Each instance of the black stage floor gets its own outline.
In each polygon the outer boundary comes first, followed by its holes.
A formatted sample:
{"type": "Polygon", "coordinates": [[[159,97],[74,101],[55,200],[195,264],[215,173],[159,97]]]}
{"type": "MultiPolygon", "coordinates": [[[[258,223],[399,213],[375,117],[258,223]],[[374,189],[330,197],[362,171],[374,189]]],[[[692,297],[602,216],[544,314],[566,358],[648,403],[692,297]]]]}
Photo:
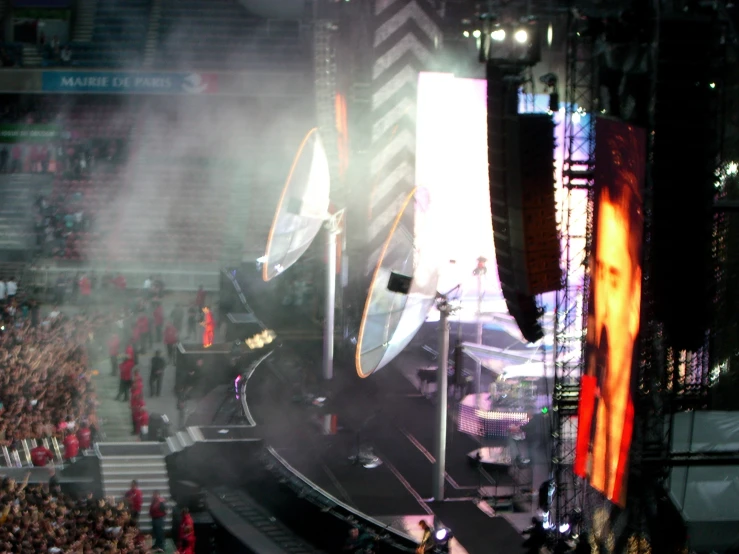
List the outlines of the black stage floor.
{"type": "MultiPolygon", "coordinates": [[[[319,345],[300,344],[301,355],[290,351],[293,345],[288,344],[272,359],[257,370],[250,381],[248,399],[250,409],[263,436],[293,467],[330,494],[366,514],[380,518],[404,515],[436,515],[454,531],[459,541],[470,554],[489,553],[491,541],[507,553],[523,552],[521,537],[506,519],[487,515],[475,505],[478,488],[489,483],[481,481],[478,471],[466,455],[480,445],[476,440],[455,430],[450,421],[447,448],[447,503],[428,503],[423,500],[431,497],[434,406],[432,401],[420,395],[413,385],[397,370],[387,368],[369,380],[359,380],[353,373],[353,368],[337,363],[336,376],[330,387],[322,387],[321,383],[297,385],[304,382],[302,368],[288,359],[297,356],[311,358],[310,350],[316,350],[319,345]],[[352,464],[349,459],[357,450],[357,444],[371,446],[384,463],[379,467],[371,470],[352,464]],[[335,435],[324,435],[322,425],[325,415],[336,415],[337,430],[335,435]],[[302,394],[326,395],[327,399],[321,408],[301,399],[302,394]]],[[[494,475],[500,485],[510,485],[509,477],[503,473],[494,475]]],[[[400,363],[410,363],[406,356],[400,363]]]]}
{"type": "MultiPolygon", "coordinates": [[[[247,402],[257,424],[256,431],[296,469],[327,492],[364,513],[380,518],[405,515],[430,516],[433,511],[451,529],[469,554],[504,552],[512,554],[523,552],[521,535],[503,517],[491,517],[476,506],[477,491],[484,483],[477,468],[469,461],[467,454],[480,446],[478,441],[457,431],[451,420],[448,426],[446,503],[425,502],[432,494],[434,403],[421,394],[401,372],[400,367],[423,367],[433,363],[421,348],[425,342],[433,347],[436,323],[425,324],[417,338],[395,362],[368,379],[358,379],[350,355],[337,354],[334,379],[327,383],[320,381],[321,355],[320,329],[314,340],[286,340],[271,358],[261,365],[249,381],[247,402]],[[370,470],[351,464],[349,457],[356,452],[358,444],[371,447],[384,462],[382,466],[370,470]],[[335,415],[337,431],[331,435],[323,433],[323,419],[328,415],[335,415]],[[317,396],[327,398],[321,407],[312,404],[308,399],[317,396]]],[[[252,305],[260,318],[280,334],[283,326],[295,327],[295,318],[267,318],[258,305],[252,305]]],[[[512,340],[506,333],[487,331],[486,343],[509,347],[512,340]]],[[[505,473],[492,475],[500,485],[511,485],[505,473]]],[[[464,335],[473,332],[473,326],[463,326],[464,335]]],[[[265,298],[251,290],[248,298],[265,298]]]]}

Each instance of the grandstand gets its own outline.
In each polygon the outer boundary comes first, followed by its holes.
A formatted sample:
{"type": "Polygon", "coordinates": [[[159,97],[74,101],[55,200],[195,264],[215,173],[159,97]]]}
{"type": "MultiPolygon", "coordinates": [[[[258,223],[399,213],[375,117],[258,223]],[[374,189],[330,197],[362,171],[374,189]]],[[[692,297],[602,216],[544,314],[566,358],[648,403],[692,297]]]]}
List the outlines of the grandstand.
{"type": "Polygon", "coordinates": [[[66,44],[39,35],[37,44],[18,43],[6,34],[3,49],[4,66],[45,69],[21,75],[40,84],[14,92],[44,92],[40,95],[10,94],[18,81],[0,82],[5,109],[0,122],[9,136],[0,147],[6,157],[0,176],[0,188],[9,200],[0,214],[0,228],[5,231],[0,247],[0,261],[36,259],[38,266],[52,264],[69,272],[76,267],[138,268],[142,274],[154,270],[214,271],[224,264],[240,263],[244,250],[256,255],[265,243],[269,215],[300,137],[313,125],[310,47],[301,21],[268,19],[251,13],[235,0],[87,0],[76,4],[66,44]],[[27,138],[44,125],[47,139],[27,138]],[[71,58],[65,59],[61,52],[69,46],[71,58]]]}
{"type": "Polygon", "coordinates": [[[93,31],[90,42],[77,41],[72,43],[72,64],[78,67],[123,67],[131,69],[140,67],[142,63],[152,5],[152,0],[129,0],[122,2],[115,0],[97,0],[93,31]]]}

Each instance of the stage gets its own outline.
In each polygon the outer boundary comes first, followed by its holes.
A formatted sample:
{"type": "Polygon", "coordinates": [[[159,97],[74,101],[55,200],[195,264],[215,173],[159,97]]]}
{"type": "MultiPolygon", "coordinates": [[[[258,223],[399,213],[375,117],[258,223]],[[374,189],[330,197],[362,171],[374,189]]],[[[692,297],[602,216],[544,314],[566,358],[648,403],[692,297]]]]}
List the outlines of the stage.
{"type": "Polygon", "coordinates": [[[449,428],[447,457],[446,502],[430,502],[433,464],[433,403],[421,394],[401,372],[388,368],[367,380],[359,381],[349,368],[337,364],[336,379],[328,386],[305,379],[305,372],[315,369],[306,367],[299,359],[317,359],[318,346],[302,343],[295,352],[288,343],[251,376],[246,400],[257,425],[254,430],[297,470],[319,487],[349,506],[385,522],[424,517],[432,521],[435,515],[453,531],[461,546],[455,552],[475,554],[523,552],[521,536],[506,519],[499,517],[491,506],[500,506],[514,494],[514,484],[507,467],[489,468],[483,473],[468,454],[482,445],[478,439],[449,428]],[[360,447],[371,449],[383,462],[378,468],[367,469],[350,461],[360,447]],[[327,399],[318,406],[309,400],[322,394],[327,399]],[[481,493],[501,498],[489,498],[478,507],[481,493]]]}
{"type": "MultiPolygon", "coordinates": [[[[513,494],[524,494],[527,509],[530,505],[530,493],[518,490],[508,466],[484,467],[468,454],[482,447],[506,446],[506,438],[476,436],[458,431],[459,404],[450,400],[450,420],[448,428],[445,502],[432,502],[434,395],[421,395],[417,370],[435,363],[425,346],[435,347],[438,323],[425,323],[416,338],[394,362],[368,379],[357,378],[351,347],[344,351],[338,343],[333,381],[321,380],[322,347],[319,329],[307,329],[315,324],[297,309],[277,311],[263,282],[249,279],[249,290],[242,284],[251,306],[263,322],[277,333],[275,353],[251,374],[244,399],[255,424],[249,436],[263,438],[283,459],[315,485],[355,510],[393,526],[403,533],[414,534],[418,517],[433,522],[435,517],[451,529],[460,545],[451,552],[479,554],[524,552],[522,536],[502,514],[503,507],[511,507],[513,494]],[[368,469],[351,461],[360,449],[370,451],[382,461],[378,468],[368,469]]],[[[232,409],[222,407],[228,387],[224,386],[205,401],[202,412],[219,413],[217,426],[231,421],[232,409]]],[[[485,329],[485,343],[525,351],[525,346],[512,345],[511,336],[501,331],[485,329]]],[[[454,332],[463,340],[472,340],[476,332],[474,324],[461,324],[454,332]]],[[[484,371],[483,386],[487,389],[492,376],[484,371]]],[[[465,360],[468,373],[475,366],[473,360],[465,360]]],[[[245,486],[254,492],[260,483],[245,486]]]]}

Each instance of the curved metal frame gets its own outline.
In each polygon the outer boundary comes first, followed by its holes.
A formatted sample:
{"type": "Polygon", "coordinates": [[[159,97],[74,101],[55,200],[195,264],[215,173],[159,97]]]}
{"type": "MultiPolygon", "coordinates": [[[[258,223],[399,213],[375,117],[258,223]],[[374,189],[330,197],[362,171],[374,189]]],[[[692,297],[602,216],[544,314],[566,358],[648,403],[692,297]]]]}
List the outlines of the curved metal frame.
{"type": "Polygon", "coordinates": [[[303,139],[294,158],[284,186],[276,208],[271,227],[268,235],[264,258],[264,262],[262,266],[262,277],[265,282],[269,281],[274,277],[270,277],[268,270],[270,266],[270,255],[273,239],[279,218],[280,213],[283,207],[287,193],[290,188],[295,170],[301,157],[306,144],[315,133],[317,133],[317,128],[312,128],[303,139]]]}
{"type": "Polygon", "coordinates": [[[368,291],[369,293],[365,302],[357,340],[357,345],[355,355],[355,365],[357,373],[360,378],[366,378],[373,374],[378,368],[374,368],[370,373],[366,373],[362,372],[361,359],[362,346],[367,318],[372,299],[372,294],[388,249],[392,239],[397,229],[408,206],[415,196],[418,188],[414,188],[407,197],[394,221],[389,234],[384,243],[374,270],[368,291]]]}

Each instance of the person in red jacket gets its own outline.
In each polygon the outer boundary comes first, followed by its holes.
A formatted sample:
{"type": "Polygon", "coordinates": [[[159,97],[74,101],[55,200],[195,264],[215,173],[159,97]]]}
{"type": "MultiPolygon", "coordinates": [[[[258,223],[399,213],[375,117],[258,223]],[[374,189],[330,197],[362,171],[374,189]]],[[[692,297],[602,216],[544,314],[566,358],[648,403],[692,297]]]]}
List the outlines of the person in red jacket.
{"type": "Polygon", "coordinates": [[[78,430],[76,434],[80,447],[83,451],[89,449],[91,446],[91,431],[87,423],[83,422],[78,430]]]}
{"type": "Polygon", "coordinates": [[[32,462],[35,467],[45,467],[48,463],[53,461],[53,453],[49,449],[44,446],[41,441],[37,441],[37,446],[31,450],[31,458],[32,462]]]}
{"type": "Polygon", "coordinates": [[[153,550],[163,552],[165,547],[165,520],[167,513],[166,505],[164,501],[157,490],[153,492],[149,513],[152,521],[153,550]]]}
{"type": "Polygon", "coordinates": [[[166,327],[164,331],[164,342],[166,346],[167,350],[168,360],[170,363],[174,363],[175,347],[178,341],[178,332],[176,327],[171,321],[166,327]]]}
{"type": "Polygon", "coordinates": [[[146,348],[150,348],[152,345],[151,334],[150,330],[149,317],[145,313],[141,313],[138,317],[136,323],[136,327],[140,333],[140,337],[141,353],[145,352],[146,348]]]}
{"type": "Polygon", "coordinates": [[[164,312],[161,303],[157,303],[156,307],[154,309],[153,314],[153,318],[155,329],[155,339],[158,344],[162,341],[162,334],[164,322],[164,312]]]}
{"type": "Polygon", "coordinates": [[[139,525],[138,524],[139,517],[143,503],[143,495],[141,491],[138,487],[137,481],[133,480],[131,483],[131,488],[126,492],[125,497],[131,516],[131,523],[135,526],[139,525]]]}
{"type": "Polygon", "coordinates": [[[132,337],[128,344],[126,348],[126,358],[129,359],[136,361],[136,352],[135,345],[136,341],[132,337]]]}
{"type": "Polygon", "coordinates": [[[115,376],[117,372],[118,368],[118,360],[120,345],[120,340],[119,336],[115,333],[113,333],[108,340],[108,347],[111,364],[111,375],[115,376]]]}
{"type": "Polygon", "coordinates": [[[78,456],[79,452],[79,442],[76,436],[73,432],[68,432],[64,439],[64,459],[72,461],[78,456]]]}
{"type": "Polygon", "coordinates": [[[187,508],[182,508],[181,519],[178,535],[178,552],[181,554],[195,554],[195,544],[196,540],[193,520],[187,508]]]}
{"type": "Polygon", "coordinates": [[[140,421],[139,419],[141,410],[144,408],[145,404],[142,393],[138,393],[131,396],[131,412],[133,428],[133,435],[139,435],[140,431],[139,426],[140,421]]]}
{"type": "Polygon", "coordinates": [[[138,417],[137,421],[139,434],[142,441],[147,440],[148,436],[149,414],[143,405],[138,413],[138,417]]]}
{"type": "Polygon", "coordinates": [[[133,383],[132,385],[133,393],[143,395],[143,380],[138,369],[133,369],[133,383]]]}
{"type": "Polygon", "coordinates": [[[132,374],[135,363],[132,358],[128,358],[122,362],[119,367],[119,390],[115,400],[128,401],[132,382],[132,374]]]}

